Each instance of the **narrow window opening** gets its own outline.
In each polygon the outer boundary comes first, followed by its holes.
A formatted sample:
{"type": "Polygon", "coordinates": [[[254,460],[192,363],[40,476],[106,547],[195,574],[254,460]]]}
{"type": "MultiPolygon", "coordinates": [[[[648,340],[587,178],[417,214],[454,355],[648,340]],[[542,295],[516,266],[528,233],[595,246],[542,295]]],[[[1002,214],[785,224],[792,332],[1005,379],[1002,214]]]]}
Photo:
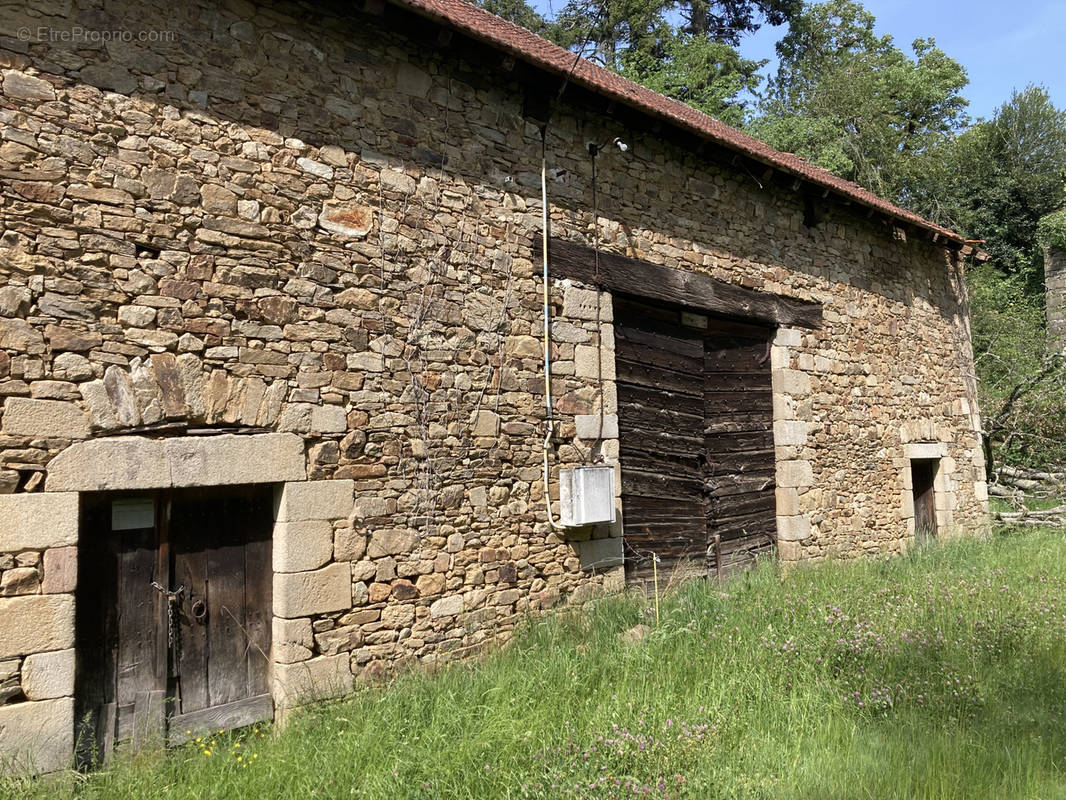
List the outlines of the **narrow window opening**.
{"type": "Polygon", "coordinates": [[[939,459],[911,459],[911,469],[916,541],[921,542],[935,538],[937,531],[935,493],[935,480],[939,465],[939,459]]]}

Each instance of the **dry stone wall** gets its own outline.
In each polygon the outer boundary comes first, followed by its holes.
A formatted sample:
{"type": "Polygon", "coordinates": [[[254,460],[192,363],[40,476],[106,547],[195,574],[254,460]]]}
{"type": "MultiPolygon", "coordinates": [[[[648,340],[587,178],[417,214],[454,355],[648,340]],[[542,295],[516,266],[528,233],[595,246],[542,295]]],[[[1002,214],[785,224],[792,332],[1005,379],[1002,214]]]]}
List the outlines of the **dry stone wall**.
{"type": "MultiPolygon", "coordinates": [[[[562,537],[547,521],[540,473],[544,434],[539,267],[531,259],[540,224],[539,129],[522,115],[522,87],[478,50],[412,42],[417,23],[319,4],[72,4],[47,1],[5,9],[0,25],[0,401],[0,489],[18,502],[0,502],[0,514],[33,514],[32,503],[66,502],[63,453],[74,444],[131,434],[166,453],[165,439],[189,433],[291,434],[299,438],[306,486],[343,486],[351,507],[278,520],[275,535],[275,695],[280,703],[331,690],[409,659],[434,661],[505,636],[523,614],[621,585],[619,525],[562,537]],[[129,41],[72,41],[49,31],[124,31],[136,26],[129,41]]],[[[816,331],[781,329],[772,348],[782,559],[897,552],[911,539],[906,443],[934,438],[951,460],[952,522],[965,527],[981,518],[985,498],[961,266],[953,254],[926,241],[908,241],[862,210],[828,201],[826,221],[808,229],[801,196],[686,151],[647,129],[626,130],[579,105],[563,105],[547,130],[553,234],[589,244],[596,224],[604,247],[652,262],[823,304],[825,325],[816,331]],[[592,219],[588,145],[620,135],[630,149],[599,156],[600,218],[592,219]]],[[[557,421],[551,467],[619,458],[610,296],[558,278],[552,282],[552,392],[557,421]]],[[[23,642],[0,653],[4,719],[35,700],[34,655],[70,649],[76,532],[0,527],[0,601],[52,608],[55,639],[32,645],[1,629],[12,616],[0,608],[0,642],[23,642]]]]}

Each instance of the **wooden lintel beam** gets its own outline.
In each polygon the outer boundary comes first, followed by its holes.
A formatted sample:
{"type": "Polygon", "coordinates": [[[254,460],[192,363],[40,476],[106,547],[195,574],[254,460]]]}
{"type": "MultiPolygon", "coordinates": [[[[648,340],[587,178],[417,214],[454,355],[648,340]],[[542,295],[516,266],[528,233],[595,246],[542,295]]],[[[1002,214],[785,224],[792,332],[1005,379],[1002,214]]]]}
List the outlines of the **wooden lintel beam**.
{"type": "MultiPolygon", "coordinates": [[[[553,238],[549,244],[550,266],[554,275],[593,285],[597,283],[608,290],[653,300],[671,303],[736,319],[766,324],[818,328],[822,326],[822,306],[817,303],[749,289],[724,282],[696,272],[666,267],[600,250],[598,282],[595,267],[595,252],[591,247],[553,238]]],[[[535,261],[541,258],[541,245],[539,237],[533,244],[535,261]]]]}

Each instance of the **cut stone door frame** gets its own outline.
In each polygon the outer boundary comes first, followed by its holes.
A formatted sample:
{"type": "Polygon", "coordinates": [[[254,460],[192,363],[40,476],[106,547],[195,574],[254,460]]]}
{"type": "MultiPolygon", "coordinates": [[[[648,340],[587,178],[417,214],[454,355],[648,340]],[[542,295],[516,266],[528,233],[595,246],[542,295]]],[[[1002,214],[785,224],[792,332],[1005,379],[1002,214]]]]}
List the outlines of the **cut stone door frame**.
{"type": "Polygon", "coordinates": [[[0,495],[0,545],[6,550],[42,550],[46,575],[43,594],[0,599],[0,660],[19,659],[22,682],[37,681],[26,701],[0,706],[0,761],[16,771],[46,773],[70,766],[74,751],[74,668],[76,556],[79,534],[79,493],[203,487],[269,483],[276,485],[272,548],[272,597],[271,692],[276,709],[288,708],[304,701],[343,694],[354,684],[347,654],[312,657],[311,617],[351,608],[351,562],[335,551],[335,536],[343,544],[354,508],[353,480],[308,481],[303,439],[291,433],[160,438],[114,436],[74,443],[50,461],[44,493],[0,495]],[[37,686],[47,671],[46,687],[37,686]]]}
{"type": "Polygon", "coordinates": [[[907,526],[908,536],[913,539],[916,535],[916,519],[913,492],[914,485],[912,469],[913,461],[932,461],[936,463],[933,485],[937,537],[950,536],[954,520],[954,511],[957,506],[956,483],[954,476],[956,465],[954,459],[950,458],[947,444],[939,441],[917,441],[904,443],[903,450],[905,464],[902,473],[903,488],[901,493],[902,507],[902,516],[907,526]]]}
{"type": "MultiPolygon", "coordinates": [[[[814,484],[813,465],[806,449],[811,411],[810,403],[811,381],[807,372],[792,367],[794,356],[801,349],[805,331],[798,327],[767,324],[772,331],[770,347],[770,374],[773,397],[773,423],[776,470],[776,556],[781,562],[799,561],[802,546],[814,534],[808,512],[801,509],[800,497],[814,484]]],[[[576,346],[575,369],[577,377],[599,379],[601,362],[604,385],[603,422],[598,414],[575,415],[576,437],[586,449],[598,445],[607,462],[615,466],[615,501],[619,512],[617,521],[601,533],[612,538],[594,538],[584,541],[568,536],[584,565],[589,564],[622,564],[621,544],[624,533],[624,515],[621,511],[621,468],[618,437],[619,423],[617,404],[616,357],[613,324],[613,292],[566,280],[556,286],[563,289],[563,311],[558,319],[584,321],[599,319],[602,326],[599,344],[576,346]]],[[[659,299],[634,291],[627,294],[655,303],[659,299]]],[[[689,306],[695,314],[709,313],[699,307],[689,306]]]]}
{"type": "MultiPolygon", "coordinates": [[[[785,563],[799,560],[802,548],[815,534],[807,511],[801,511],[801,497],[814,483],[813,464],[807,444],[807,429],[811,419],[811,379],[806,370],[791,367],[795,356],[802,354],[805,333],[823,326],[822,303],[772,293],[757,291],[715,279],[698,271],[669,267],[552,237],[549,251],[556,289],[564,289],[562,319],[597,320],[601,323],[602,370],[605,393],[603,428],[615,434],[600,450],[608,459],[617,457],[617,408],[614,382],[615,359],[611,310],[613,293],[617,292],[650,301],[679,304],[696,313],[718,315],[777,329],[771,341],[771,376],[773,393],[776,476],[777,558],[785,563]]],[[[575,346],[575,373],[578,378],[595,379],[600,375],[594,346],[575,346]]],[[[578,547],[584,565],[610,553],[620,555],[618,544],[593,540],[578,547]]],[[[580,440],[582,430],[600,429],[599,415],[578,415],[575,422],[580,440]]],[[[621,469],[616,463],[616,504],[620,499],[621,469]]],[[[533,241],[533,260],[541,258],[542,242],[533,241]]],[[[612,528],[610,535],[618,538],[624,525],[624,519],[612,528]]]]}

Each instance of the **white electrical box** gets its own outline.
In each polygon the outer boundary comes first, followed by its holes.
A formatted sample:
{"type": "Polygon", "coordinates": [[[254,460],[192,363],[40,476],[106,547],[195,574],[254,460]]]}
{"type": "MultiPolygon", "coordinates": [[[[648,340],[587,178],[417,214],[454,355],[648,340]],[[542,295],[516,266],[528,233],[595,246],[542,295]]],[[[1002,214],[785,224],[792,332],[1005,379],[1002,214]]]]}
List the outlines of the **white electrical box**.
{"type": "Polygon", "coordinates": [[[560,512],[561,524],[568,527],[574,527],[599,523],[613,523],[615,519],[614,479],[615,467],[603,465],[560,469],[560,512]]]}

